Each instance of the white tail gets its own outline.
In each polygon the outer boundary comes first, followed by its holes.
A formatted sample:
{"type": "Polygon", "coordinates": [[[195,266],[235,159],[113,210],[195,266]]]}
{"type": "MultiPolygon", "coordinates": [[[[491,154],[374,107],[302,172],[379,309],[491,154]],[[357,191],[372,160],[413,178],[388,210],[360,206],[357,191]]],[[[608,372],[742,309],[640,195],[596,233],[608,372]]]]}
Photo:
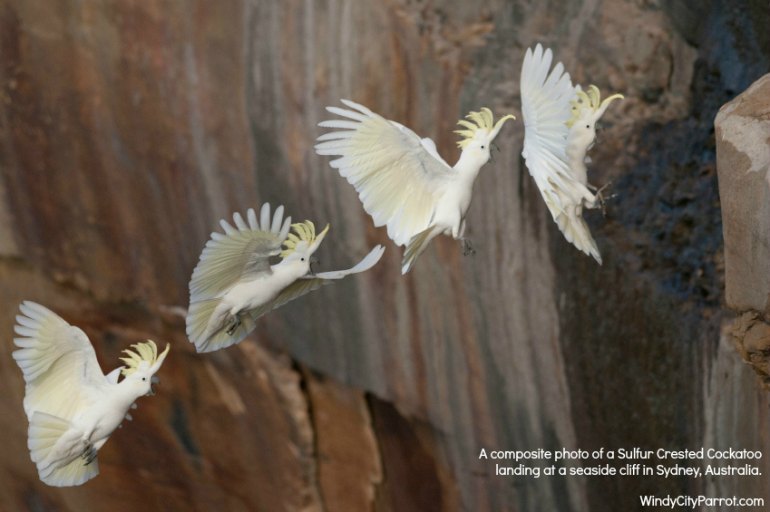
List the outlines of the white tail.
{"type": "Polygon", "coordinates": [[[59,487],[80,485],[99,474],[98,461],[94,460],[89,464],[80,456],[87,447],[82,439],[82,433],[74,429],[68,421],[45,413],[35,412],[30,420],[28,435],[28,445],[31,455],[32,461],[36,463],[41,480],[48,485],[59,487]]]}
{"type": "Polygon", "coordinates": [[[191,303],[188,313],[186,330],[188,338],[194,343],[198,352],[209,352],[228,347],[241,341],[255,328],[256,324],[249,313],[245,311],[241,312],[240,324],[232,334],[227,334],[228,320],[229,316],[225,310],[223,315],[222,308],[218,308],[221,303],[221,299],[210,299],[191,303]]]}
{"type": "Polygon", "coordinates": [[[586,254],[592,256],[601,265],[602,259],[597,246],[584,219],[579,215],[572,213],[562,212],[554,219],[568,242],[572,243],[580,250],[586,254]]]}
{"type": "Polygon", "coordinates": [[[429,228],[424,230],[411,238],[405,249],[402,261],[402,274],[407,274],[416,260],[427,247],[430,241],[439,234],[440,230],[434,227],[429,228]]]}

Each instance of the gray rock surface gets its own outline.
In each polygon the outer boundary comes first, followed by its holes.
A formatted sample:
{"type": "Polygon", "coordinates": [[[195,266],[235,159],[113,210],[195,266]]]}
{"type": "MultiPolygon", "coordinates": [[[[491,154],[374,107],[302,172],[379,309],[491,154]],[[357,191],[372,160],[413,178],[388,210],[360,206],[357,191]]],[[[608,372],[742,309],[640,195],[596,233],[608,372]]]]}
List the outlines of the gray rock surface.
{"type": "Polygon", "coordinates": [[[726,300],[729,307],[738,311],[755,310],[770,316],[770,74],[762,77],[744,92],[720,109],[715,121],[717,145],[717,158],[725,247],[726,300]]]}

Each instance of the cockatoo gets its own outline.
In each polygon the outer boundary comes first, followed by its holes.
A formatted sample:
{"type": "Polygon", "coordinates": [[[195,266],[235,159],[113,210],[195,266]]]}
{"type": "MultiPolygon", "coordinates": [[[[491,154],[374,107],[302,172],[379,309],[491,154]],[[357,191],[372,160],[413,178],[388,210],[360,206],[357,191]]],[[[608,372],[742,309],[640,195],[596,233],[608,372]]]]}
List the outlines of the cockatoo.
{"type": "Polygon", "coordinates": [[[614,94],[601,101],[599,89],[593,84],[584,92],[579,85],[573,86],[569,75],[560,61],[549,73],[553,57],[551,49],[544,50],[539,43],[534,50],[528,49],[523,62],[521,76],[521,90],[522,112],[525,128],[525,137],[522,154],[530,173],[534,179],[552,216],[567,240],[583,252],[593,256],[600,265],[602,261],[598,248],[582,215],[583,208],[594,208],[598,206],[598,196],[588,188],[586,165],[586,153],[593,145],[596,134],[596,124],[613,100],[623,98],[622,94],[614,94]]]}
{"type": "Polygon", "coordinates": [[[341,100],[349,109],[330,106],[326,110],[343,118],[323,121],[318,126],[335,129],[317,138],[316,152],[320,155],[340,156],[329,163],[356,189],[365,210],[372,218],[376,227],[387,225],[388,236],[398,245],[406,245],[402,263],[402,274],[407,273],[432,239],[442,233],[462,240],[467,252],[470,248],[464,237],[467,211],[471,201],[473,185],[481,167],[490,159],[490,146],[506,121],[515,117],[508,114],[494,123],[492,113],[487,107],[478,112],[472,112],[458,122],[463,129],[456,131],[462,138],[457,145],[463,150],[456,164],[450,167],[438,153],[435,144],[430,138],[421,138],[403,125],[386,119],[361,105],[348,100],[341,100]]]}
{"type": "Polygon", "coordinates": [[[169,350],[169,344],[160,355],[154,342],[150,340],[132,345],[134,350],[125,350],[124,365],[106,375],[102,373],[93,348],[86,334],[43,306],[29,301],[23,301],[16,320],[14,344],[20,348],[11,354],[22,371],[27,386],[23,406],[29,421],[28,444],[32,461],[36,464],[40,479],[46,484],[59,487],[80,485],[99,474],[97,453],[124,419],[131,419],[128,410],[135,407],[135,400],[152,392],[151,385],[169,350]],[[124,378],[118,381],[120,373],[124,378]]]}
{"type": "Polygon", "coordinates": [[[312,221],[291,224],[291,217],[283,218],[284,206],[278,206],[271,219],[270,204],[262,205],[259,221],[253,208],[248,210],[246,222],[238,212],[233,215],[234,227],[225,220],[220,221],[224,234],[214,232],[204,248],[189,285],[190,305],[186,319],[187,335],[199,352],[215,351],[239,342],[255,328],[258,317],[321,286],[349,275],[365,271],[378,262],[385,249],[379,245],[351,269],[314,274],[310,270],[311,259],[329,229],[328,225],[317,235],[312,221]],[[282,260],[271,265],[270,258],[279,256],[282,260]]]}

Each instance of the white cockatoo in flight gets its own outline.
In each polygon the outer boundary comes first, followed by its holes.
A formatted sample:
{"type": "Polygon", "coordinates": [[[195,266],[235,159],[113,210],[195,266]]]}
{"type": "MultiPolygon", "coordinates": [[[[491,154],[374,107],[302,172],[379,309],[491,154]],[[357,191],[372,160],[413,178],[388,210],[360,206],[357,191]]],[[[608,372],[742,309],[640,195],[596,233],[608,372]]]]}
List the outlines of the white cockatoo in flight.
{"type": "Polygon", "coordinates": [[[361,105],[348,100],[340,100],[349,108],[327,107],[328,111],[343,118],[320,122],[319,126],[336,129],[317,138],[316,153],[340,157],[329,163],[356,189],[365,210],[372,218],[376,227],[386,225],[388,236],[398,245],[406,245],[402,263],[402,274],[407,273],[432,239],[440,233],[462,240],[467,252],[470,246],[464,238],[466,214],[471,201],[473,185],[481,167],[490,160],[490,146],[506,120],[515,118],[508,114],[494,123],[492,112],[486,108],[471,113],[457,123],[463,127],[457,131],[463,139],[457,143],[462,151],[456,164],[451,166],[438,154],[435,143],[430,138],[421,138],[403,125],[386,119],[361,105]]]}
{"type": "Polygon", "coordinates": [[[29,421],[28,444],[32,461],[36,464],[40,479],[46,484],[59,487],[80,485],[99,474],[97,452],[124,419],[132,419],[128,413],[138,398],[152,393],[151,385],[169,350],[170,345],[159,355],[154,341],[133,344],[134,351],[125,349],[127,356],[121,359],[125,364],[106,375],[102,373],[93,348],[87,336],[80,328],[72,326],[50,310],[34,302],[24,301],[16,320],[14,344],[20,348],[11,354],[22,371],[26,386],[23,406],[29,421]]]}
{"type": "Polygon", "coordinates": [[[329,229],[328,225],[317,235],[312,221],[291,224],[291,217],[283,218],[284,206],[278,206],[271,219],[270,204],[262,205],[259,221],[253,208],[248,210],[246,220],[238,213],[233,214],[234,227],[225,220],[220,221],[224,234],[214,232],[204,248],[189,284],[190,304],[186,320],[187,336],[199,352],[215,351],[239,342],[255,328],[258,317],[321,286],[349,275],[365,271],[378,262],[385,249],[379,245],[351,269],[316,274],[311,272],[311,259],[329,229]],[[282,260],[272,265],[270,259],[279,256],[282,260]]]}
{"type": "Polygon", "coordinates": [[[528,48],[523,61],[520,86],[525,136],[522,154],[530,173],[534,179],[552,216],[567,240],[583,252],[594,257],[600,265],[602,261],[599,251],[587,225],[582,217],[583,208],[596,208],[600,197],[589,189],[586,167],[586,153],[593,145],[596,134],[596,124],[613,100],[624,98],[619,94],[614,94],[601,101],[599,88],[591,84],[586,92],[579,85],[573,86],[570,77],[560,61],[551,71],[553,56],[551,49],[544,50],[539,43],[534,50],[528,48]]]}

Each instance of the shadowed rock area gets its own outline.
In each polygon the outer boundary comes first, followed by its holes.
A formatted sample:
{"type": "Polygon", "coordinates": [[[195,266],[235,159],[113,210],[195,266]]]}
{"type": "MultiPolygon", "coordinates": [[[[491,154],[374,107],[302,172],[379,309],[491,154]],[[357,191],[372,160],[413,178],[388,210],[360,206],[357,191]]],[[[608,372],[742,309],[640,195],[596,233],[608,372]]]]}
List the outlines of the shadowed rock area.
{"type": "MultiPolygon", "coordinates": [[[[720,141],[735,139],[736,129],[713,124],[719,109],[758,80],[770,65],[770,10],[765,2],[592,0],[562,2],[387,0],[126,2],[0,0],[0,302],[0,385],[0,429],[7,434],[0,456],[0,510],[87,510],[442,511],[637,510],[640,493],[770,497],[766,477],[711,478],[496,477],[494,461],[479,460],[479,450],[745,447],[770,453],[768,395],[741,355],[767,380],[766,333],[752,327],[767,314],[767,245],[748,245],[723,208],[765,204],[752,226],[766,234],[768,189],[757,171],[749,183],[723,182],[720,141]],[[347,97],[432,139],[448,162],[456,160],[456,120],[481,107],[517,115],[496,140],[500,150],[479,174],[467,227],[478,253],[465,258],[457,241],[438,237],[407,277],[400,276],[400,252],[365,214],[353,189],[312,149],[326,105],[336,105],[347,97]],[[41,302],[87,332],[106,371],[118,366],[120,350],[147,337],[172,344],[156,396],[140,399],[138,409],[99,453],[100,476],[80,488],[58,489],[42,485],[28,456],[21,373],[10,356],[16,307],[23,298],[41,302]],[[379,242],[388,248],[373,270],[317,291],[260,319],[257,330],[239,346],[199,356],[184,335],[187,284],[202,248],[219,219],[265,202],[283,203],[293,218],[332,224],[319,255],[322,269],[347,268],[379,242]],[[624,94],[605,114],[589,168],[589,182],[599,186],[612,181],[606,215],[596,209],[585,214],[605,262],[601,267],[563,240],[520,156],[523,137],[518,83],[524,50],[538,42],[551,47],[577,83],[624,94]],[[725,306],[755,315],[736,324],[725,306]],[[733,286],[749,291],[745,299],[733,294],[733,286]]],[[[749,118],[748,102],[739,98],[727,109],[749,118]]],[[[747,159],[725,153],[728,171],[747,159]]]]}

